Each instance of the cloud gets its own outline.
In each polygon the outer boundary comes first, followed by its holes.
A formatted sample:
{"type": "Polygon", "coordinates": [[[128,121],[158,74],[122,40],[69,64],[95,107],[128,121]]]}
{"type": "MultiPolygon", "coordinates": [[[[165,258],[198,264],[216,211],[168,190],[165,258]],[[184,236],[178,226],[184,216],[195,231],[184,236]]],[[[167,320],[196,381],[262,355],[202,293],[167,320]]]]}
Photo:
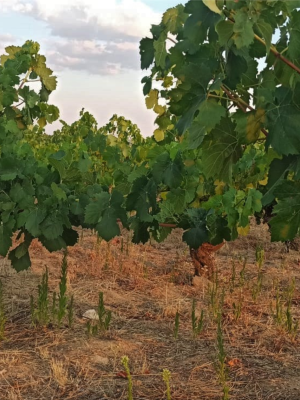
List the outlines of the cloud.
{"type": "MultiPolygon", "coordinates": [[[[16,42],[16,37],[10,34],[0,34],[0,48],[3,49],[11,44],[16,42]]],[[[4,51],[3,52],[4,54],[4,51]]]]}
{"type": "MultiPolygon", "coordinates": [[[[50,28],[55,32],[61,34],[66,34],[64,27],[66,23],[70,26],[70,22],[83,27],[89,26],[102,35],[96,39],[111,40],[110,36],[113,33],[115,37],[122,41],[128,37],[139,38],[147,33],[151,24],[159,21],[160,15],[154,11],[140,0],[123,0],[120,2],[116,0],[101,1],[93,0],[53,0],[49,1],[41,0],[34,0],[35,7],[39,18],[48,22],[50,28]]],[[[81,29],[73,32],[73,39],[81,39],[81,29]]],[[[69,32],[67,37],[71,37],[69,32]]]]}
{"type": "Polygon", "coordinates": [[[128,40],[129,37],[139,39],[148,32],[151,24],[160,22],[160,14],[154,11],[140,0],[74,0],[53,0],[49,1],[41,0],[1,0],[0,7],[0,11],[4,12],[11,11],[15,11],[30,15],[47,23],[53,35],[79,40],[89,38],[85,35],[93,35],[93,38],[100,40],[128,40]]]}
{"type": "Polygon", "coordinates": [[[47,55],[50,64],[57,70],[62,70],[66,69],[87,71],[92,74],[116,74],[126,70],[139,70],[138,45],[132,42],[116,43],[103,43],[92,41],[79,41],[73,40],[71,41],[57,42],[47,46],[55,50],[49,51],[47,55]]]}
{"type": "Polygon", "coordinates": [[[139,69],[139,62],[138,43],[143,36],[147,35],[152,24],[160,21],[161,15],[155,12],[140,0],[52,0],[48,1],[42,0],[0,0],[0,11],[13,11],[28,15],[45,23],[49,29],[52,39],[46,41],[47,47],[47,56],[52,65],[58,69],[84,70],[93,74],[116,74],[129,69],[139,69]]]}
{"type": "Polygon", "coordinates": [[[0,5],[0,12],[6,12],[13,11],[18,12],[27,13],[31,12],[33,8],[33,4],[32,1],[9,0],[1,0],[0,5]]]}

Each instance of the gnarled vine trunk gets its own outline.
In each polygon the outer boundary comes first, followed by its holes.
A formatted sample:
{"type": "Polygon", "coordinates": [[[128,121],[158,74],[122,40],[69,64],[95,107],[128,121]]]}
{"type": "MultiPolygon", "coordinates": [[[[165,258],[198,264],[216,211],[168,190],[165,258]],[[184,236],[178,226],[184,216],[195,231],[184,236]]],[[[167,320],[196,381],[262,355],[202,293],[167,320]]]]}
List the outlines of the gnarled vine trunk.
{"type": "Polygon", "coordinates": [[[210,280],[213,276],[215,271],[215,267],[214,263],[215,261],[214,257],[214,253],[224,246],[225,242],[223,242],[215,246],[208,243],[204,243],[197,249],[190,249],[190,253],[195,270],[195,276],[204,276],[210,280]]]}

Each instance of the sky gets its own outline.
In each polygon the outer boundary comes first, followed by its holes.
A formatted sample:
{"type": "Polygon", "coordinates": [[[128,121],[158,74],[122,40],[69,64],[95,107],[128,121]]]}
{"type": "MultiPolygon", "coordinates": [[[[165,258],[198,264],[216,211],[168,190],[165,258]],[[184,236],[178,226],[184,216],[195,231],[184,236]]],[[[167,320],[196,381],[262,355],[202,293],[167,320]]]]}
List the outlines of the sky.
{"type": "MultiPolygon", "coordinates": [[[[159,23],[163,12],[181,2],[180,0],[0,0],[0,55],[8,45],[21,45],[27,40],[38,41],[41,46],[41,53],[47,57],[47,64],[58,78],[58,89],[50,95],[49,103],[57,105],[61,110],[60,118],[70,123],[78,119],[80,110],[84,108],[95,116],[101,126],[107,123],[112,114],[122,115],[140,127],[143,137],[153,134],[155,114],[146,108],[142,88],[141,79],[148,72],[140,70],[139,51],[139,42],[142,37],[149,36],[150,25],[159,23]]],[[[46,129],[49,134],[61,125],[57,124],[46,129]]]]}

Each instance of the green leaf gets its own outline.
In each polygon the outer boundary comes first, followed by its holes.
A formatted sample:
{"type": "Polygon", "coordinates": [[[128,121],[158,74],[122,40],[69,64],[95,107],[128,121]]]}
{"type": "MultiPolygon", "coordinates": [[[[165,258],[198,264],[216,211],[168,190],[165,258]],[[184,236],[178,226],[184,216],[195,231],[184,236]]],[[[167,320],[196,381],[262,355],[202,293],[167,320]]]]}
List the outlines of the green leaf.
{"type": "Polygon", "coordinates": [[[235,43],[237,48],[239,49],[245,46],[249,46],[254,40],[253,22],[249,19],[249,16],[247,12],[242,9],[237,11],[234,18],[235,18],[235,22],[233,26],[233,33],[234,31],[233,39],[235,43]]]}
{"type": "Polygon", "coordinates": [[[241,147],[240,147],[237,134],[235,130],[235,126],[229,118],[223,118],[220,123],[205,139],[202,146],[203,151],[202,155],[203,171],[206,177],[218,179],[221,181],[230,183],[232,180],[232,167],[241,155],[241,147]]]}
{"type": "Polygon", "coordinates": [[[234,54],[233,51],[229,51],[227,58],[227,62],[225,68],[226,73],[226,77],[225,84],[227,84],[231,89],[235,89],[237,85],[240,81],[242,77],[243,74],[247,72],[248,68],[248,64],[245,58],[241,56],[237,55],[234,54]]]}
{"type": "Polygon", "coordinates": [[[267,53],[268,55],[270,50],[271,45],[272,37],[274,31],[271,25],[263,20],[264,19],[260,19],[256,22],[255,26],[258,30],[262,37],[265,40],[267,53]]]}
{"type": "Polygon", "coordinates": [[[63,234],[63,225],[62,220],[60,216],[54,213],[53,214],[46,217],[40,225],[41,232],[46,239],[52,240],[56,239],[63,234]]]}
{"type": "Polygon", "coordinates": [[[208,235],[208,231],[206,225],[207,212],[202,209],[188,209],[188,215],[193,227],[185,232],[184,232],[183,236],[183,240],[188,244],[190,248],[196,249],[200,247],[203,243],[207,242],[209,238],[208,235]]]}
{"type": "Polygon", "coordinates": [[[95,195],[95,201],[94,201],[87,206],[85,210],[85,223],[90,224],[97,224],[100,220],[105,209],[107,209],[109,205],[110,197],[109,193],[105,192],[95,195]]]}
{"type": "Polygon", "coordinates": [[[225,46],[225,47],[229,46],[229,42],[233,35],[233,25],[232,23],[228,21],[222,20],[216,25],[216,30],[219,36],[219,42],[221,46],[225,46]]]}
{"type": "Polygon", "coordinates": [[[153,43],[155,54],[155,61],[157,66],[162,68],[163,70],[165,67],[167,54],[166,47],[166,34],[164,33],[162,33],[159,38],[158,40],[154,41],[154,45],[153,43]]]}
{"type": "Polygon", "coordinates": [[[183,177],[182,171],[183,167],[182,162],[179,155],[173,160],[172,160],[167,152],[166,152],[157,157],[157,162],[153,166],[153,170],[152,170],[154,178],[155,178],[156,182],[162,182],[171,188],[175,188],[179,187],[182,181],[183,177]]]}
{"type": "Polygon", "coordinates": [[[78,242],[78,238],[79,238],[78,232],[73,229],[69,228],[65,228],[63,232],[62,237],[65,242],[66,246],[73,246],[78,242]]]}
{"type": "Polygon", "coordinates": [[[30,234],[34,237],[36,237],[40,235],[41,234],[41,230],[40,225],[42,223],[46,216],[46,214],[45,210],[38,208],[36,208],[30,212],[26,221],[25,226],[25,227],[30,234]]]}
{"type": "Polygon", "coordinates": [[[289,30],[290,38],[288,50],[288,54],[292,60],[298,60],[299,62],[300,56],[300,11],[295,11],[292,13],[289,25],[289,30]]]}
{"type": "Polygon", "coordinates": [[[168,9],[163,15],[162,21],[165,26],[166,26],[167,30],[171,32],[173,34],[175,34],[180,30],[188,16],[188,15],[184,13],[184,6],[180,4],[175,7],[168,9]]]}
{"type": "Polygon", "coordinates": [[[295,162],[295,156],[286,156],[281,159],[274,159],[271,164],[269,170],[268,178],[268,182],[266,187],[266,191],[263,196],[262,201],[263,206],[273,203],[271,202],[275,199],[274,192],[275,188],[279,185],[283,183],[286,178],[288,173],[293,169],[293,165],[295,162]]]}
{"type": "Polygon", "coordinates": [[[61,201],[67,200],[67,197],[65,191],[54,182],[52,182],[51,187],[52,190],[55,196],[58,200],[63,200],[61,201]]]}
{"type": "Polygon", "coordinates": [[[0,225],[0,255],[4,257],[6,257],[7,253],[8,253],[9,249],[12,245],[12,240],[11,235],[12,237],[12,232],[3,225],[0,225]]]}
{"type": "Polygon", "coordinates": [[[279,185],[278,185],[274,191],[275,196],[277,199],[278,204],[274,207],[273,212],[277,215],[270,220],[271,232],[271,237],[272,241],[285,241],[294,239],[299,230],[300,224],[300,187],[298,182],[286,181],[279,185]]]}
{"type": "Polygon", "coordinates": [[[60,237],[60,236],[55,239],[49,240],[51,239],[46,239],[45,237],[41,236],[39,239],[40,241],[43,245],[49,252],[53,252],[61,250],[66,248],[66,244],[62,237],[60,237]]]}
{"type": "Polygon", "coordinates": [[[39,95],[33,90],[30,90],[28,86],[24,86],[23,88],[19,89],[19,93],[24,99],[29,108],[33,108],[40,99],[39,95]]]}
{"type": "Polygon", "coordinates": [[[215,25],[221,18],[221,16],[212,11],[201,1],[196,1],[190,0],[185,7],[185,13],[189,13],[190,15],[187,19],[184,26],[184,37],[188,39],[192,43],[199,44],[204,42],[204,41],[211,32],[215,31],[215,25]]]}
{"type": "Polygon", "coordinates": [[[245,204],[245,208],[249,210],[253,213],[253,211],[256,212],[260,212],[262,208],[262,204],[261,201],[262,197],[262,193],[255,189],[249,189],[247,198],[245,204]]]}
{"type": "Polygon", "coordinates": [[[275,92],[275,99],[274,103],[268,107],[267,116],[267,126],[269,133],[266,144],[273,147],[277,153],[282,155],[299,154],[300,150],[300,137],[298,133],[300,124],[300,115],[298,107],[294,103],[292,90],[282,87],[278,87],[275,92]]]}
{"type": "Polygon", "coordinates": [[[225,117],[226,113],[226,109],[220,104],[214,100],[206,100],[201,103],[199,109],[199,113],[193,122],[189,130],[189,134],[188,138],[189,142],[189,148],[194,149],[201,145],[203,141],[205,134],[215,127],[220,121],[222,117],[225,117]]]}
{"type": "Polygon", "coordinates": [[[139,50],[140,48],[141,64],[141,68],[144,69],[148,69],[153,62],[154,60],[154,40],[149,38],[145,38],[140,41],[140,45],[139,50]]]}
{"type": "Polygon", "coordinates": [[[23,245],[21,244],[15,249],[10,252],[8,257],[11,262],[14,269],[18,272],[29,269],[31,265],[31,262],[28,250],[20,257],[17,257],[16,254],[18,250],[19,246],[23,245]]]}
{"type": "Polygon", "coordinates": [[[101,237],[105,240],[108,241],[115,237],[120,235],[120,230],[115,213],[116,212],[112,209],[107,209],[104,213],[102,218],[101,221],[97,224],[96,228],[99,235],[101,237]]]}

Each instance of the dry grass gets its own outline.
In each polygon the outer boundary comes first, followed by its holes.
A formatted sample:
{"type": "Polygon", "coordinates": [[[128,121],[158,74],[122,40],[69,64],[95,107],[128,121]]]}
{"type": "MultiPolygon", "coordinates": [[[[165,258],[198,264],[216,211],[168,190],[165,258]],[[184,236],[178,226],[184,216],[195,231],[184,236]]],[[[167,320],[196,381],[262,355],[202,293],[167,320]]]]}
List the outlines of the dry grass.
{"type": "MultiPolygon", "coordinates": [[[[207,400],[222,399],[222,389],[216,370],[216,337],[217,325],[212,313],[206,280],[199,280],[196,287],[191,285],[191,274],[193,270],[186,247],[180,240],[180,232],[176,231],[164,244],[129,245],[125,234],[123,246],[120,239],[114,240],[108,245],[103,242],[99,244],[90,232],[84,232],[83,241],[69,251],[69,293],[74,295],[75,319],[73,328],[33,328],[30,321],[29,295],[35,293],[45,267],[49,267],[49,290],[57,290],[62,253],[49,254],[37,241],[31,247],[33,265],[30,272],[15,274],[5,259],[0,265],[0,274],[5,290],[5,306],[8,316],[4,341],[0,342],[0,399],[25,400],[75,399],[80,400],[127,399],[127,381],[124,377],[121,357],[128,354],[133,381],[134,399],[160,400],[165,398],[165,386],[161,376],[164,367],[172,372],[171,385],[172,400],[207,400]],[[87,309],[96,308],[100,290],[104,293],[105,306],[114,314],[109,332],[88,339],[83,314],[87,309]],[[193,339],[191,324],[191,307],[194,297],[197,301],[197,318],[203,309],[205,313],[204,329],[197,339],[193,339]],[[179,335],[176,341],[173,336],[174,320],[177,310],[180,315],[179,335]]],[[[291,310],[295,320],[300,320],[300,277],[298,252],[284,253],[284,245],[270,243],[268,235],[263,227],[253,227],[250,235],[227,245],[217,253],[216,261],[219,273],[219,293],[226,288],[222,316],[223,332],[231,400],[300,400],[299,334],[291,335],[281,326],[275,324],[270,305],[275,306],[276,285],[286,289],[291,279],[295,278],[295,289],[291,310]],[[256,244],[263,244],[266,259],[262,269],[263,276],[261,292],[253,299],[253,289],[257,287],[258,269],[255,260],[256,244]],[[243,277],[241,273],[245,256],[247,261],[243,277]],[[233,262],[235,266],[236,279],[233,286],[233,262]],[[240,307],[240,316],[233,305],[240,307]]]]}

